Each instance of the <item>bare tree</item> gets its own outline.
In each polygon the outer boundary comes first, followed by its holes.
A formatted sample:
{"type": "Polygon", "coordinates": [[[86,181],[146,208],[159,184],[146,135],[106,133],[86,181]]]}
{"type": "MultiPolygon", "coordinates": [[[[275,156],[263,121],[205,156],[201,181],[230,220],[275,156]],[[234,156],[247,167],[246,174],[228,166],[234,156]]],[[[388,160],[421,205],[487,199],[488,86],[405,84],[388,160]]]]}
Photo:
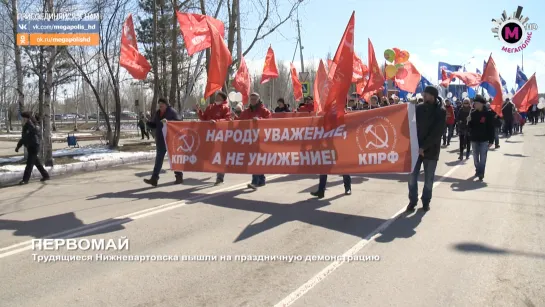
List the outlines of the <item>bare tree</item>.
{"type": "Polygon", "coordinates": [[[14,55],[15,66],[17,86],[16,88],[17,94],[17,105],[21,113],[24,109],[24,99],[25,101],[24,91],[23,68],[21,60],[21,48],[18,44],[17,39],[17,27],[18,5],[17,0],[11,0],[9,3],[8,0],[2,0],[3,3],[10,15],[11,23],[12,36],[14,55]]]}

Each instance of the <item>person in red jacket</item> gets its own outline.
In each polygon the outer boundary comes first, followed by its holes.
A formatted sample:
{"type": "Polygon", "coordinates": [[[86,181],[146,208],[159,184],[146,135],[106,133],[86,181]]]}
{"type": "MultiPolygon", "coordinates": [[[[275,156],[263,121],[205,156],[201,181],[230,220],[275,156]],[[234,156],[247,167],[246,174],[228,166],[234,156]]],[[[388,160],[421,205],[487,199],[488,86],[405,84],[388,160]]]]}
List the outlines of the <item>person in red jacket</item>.
{"type": "Polygon", "coordinates": [[[312,96],[308,96],[304,98],[304,103],[300,105],[297,111],[300,112],[314,112],[314,103],[313,98],[312,96]]]}
{"type": "Polygon", "coordinates": [[[445,129],[443,133],[443,146],[449,146],[454,131],[455,117],[454,108],[451,103],[448,99],[445,101],[446,117],[446,125],[445,129]]]}
{"type": "MultiPolygon", "coordinates": [[[[272,117],[272,113],[264,106],[260,99],[260,95],[257,93],[251,93],[250,98],[249,107],[242,112],[238,118],[238,120],[254,120],[267,119],[272,117]]],[[[248,188],[255,190],[259,187],[266,185],[266,179],[264,174],[260,174],[258,175],[252,175],[252,180],[250,184],[248,184],[248,188]]]]}
{"type": "MultiPolygon", "coordinates": [[[[205,111],[201,110],[199,105],[197,103],[197,112],[198,116],[201,121],[209,121],[213,123],[220,121],[231,121],[231,110],[229,104],[227,100],[227,95],[222,92],[218,92],[215,97],[215,101],[213,104],[209,104],[205,111]]],[[[217,173],[217,177],[215,185],[219,185],[223,183],[225,174],[223,173],[217,173]]]]}

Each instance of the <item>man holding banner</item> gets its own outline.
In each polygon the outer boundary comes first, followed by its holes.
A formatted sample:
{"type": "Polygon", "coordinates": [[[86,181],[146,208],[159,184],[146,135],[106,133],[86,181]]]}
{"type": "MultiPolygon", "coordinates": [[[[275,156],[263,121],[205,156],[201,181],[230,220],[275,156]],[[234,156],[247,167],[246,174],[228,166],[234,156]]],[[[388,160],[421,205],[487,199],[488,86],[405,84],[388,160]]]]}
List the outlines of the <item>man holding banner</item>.
{"type": "MultiPolygon", "coordinates": [[[[158,185],[159,175],[162,169],[164,158],[167,153],[167,148],[166,141],[163,135],[163,124],[167,121],[179,121],[180,119],[178,114],[169,104],[165,98],[158,98],[159,109],[154,116],[153,121],[150,121],[146,124],[151,128],[155,129],[156,133],[155,142],[156,140],[156,157],[152,175],[150,179],[144,179],[144,182],[155,187],[158,185]]],[[[175,171],[175,184],[183,184],[183,172],[179,171],[175,171]]]]}
{"type": "MultiPolygon", "coordinates": [[[[196,105],[197,109],[197,113],[201,121],[208,121],[212,123],[216,123],[218,121],[231,121],[231,110],[229,104],[227,100],[227,95],[222,92],[217,92],[215,98],[215,102],[207,107],[204,112],[201,109],[199,104],[196,105]]],[[[215,185],[221,185],[224,181],[224,173],[217,173],[217,177],[215,185]]]]}
{"type": "Polygon", "coordinates": [[[431,208],[429,206],[432,196],[432,192],[435,172],[440,152],[442,135],[446,126],[446,110],[443,104],[442,100],[439,96],[438,89],[432,86],[427,86],[423,93],[424,103],[420,104],[416,106],[416,121],[419,149],[419,157],[410,175],[408,183],[409,195],[410,204],[407,207],[407,211],[413,211],[417,205],[418,201],[418,179],[422,164],[424,167],[424,185],[422,195],[423,210],[427,211],[431,208]]]}
{"type": "MultiPolygon", "coordinates": [[[[254,92],[250,96],[250,103],[249,107],[242,112],[238,119],[239,120],[248,120],[252,119],[255,120],[271,118],[272,114],[269,110],[265,108],[265,107],[260,99],[260,95],[254,92]]],[[[255,190],[259,187],[266,185],[266,179],[264,174],[260,174],[258,175],[252,175],[252,180],[250,184],[248,184],[248,188],[255,190]]]]}

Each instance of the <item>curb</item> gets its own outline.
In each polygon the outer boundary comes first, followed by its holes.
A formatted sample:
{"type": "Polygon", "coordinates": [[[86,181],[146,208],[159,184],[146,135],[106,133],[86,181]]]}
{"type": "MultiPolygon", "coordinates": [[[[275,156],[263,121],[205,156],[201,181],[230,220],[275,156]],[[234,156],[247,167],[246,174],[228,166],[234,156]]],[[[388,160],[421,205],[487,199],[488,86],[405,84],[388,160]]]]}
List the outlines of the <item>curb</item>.
{"type": "MultiPolygon", "coordinates": [[[[83,172],[90,172],[104,169],[123,165],[134,164],[139,162],[148,161],[155,159],[155,152],[143,153],[128,157],[121,157],[110,160],[103,160],[80,162],[61,165],[56,165],[52,167],[45,167],[51,177],[57,177],[57,176],[73,174],[83,172]]],[[[24,171],[18,171],[16,172],[10,172],[6,174],[0,173],[0,187],[8,186],[19,182],[23,176],[24,171]]],[[[41,176],[38,170],[34,168],[32,174],[31,179],[39,179],[41,176]]]]}

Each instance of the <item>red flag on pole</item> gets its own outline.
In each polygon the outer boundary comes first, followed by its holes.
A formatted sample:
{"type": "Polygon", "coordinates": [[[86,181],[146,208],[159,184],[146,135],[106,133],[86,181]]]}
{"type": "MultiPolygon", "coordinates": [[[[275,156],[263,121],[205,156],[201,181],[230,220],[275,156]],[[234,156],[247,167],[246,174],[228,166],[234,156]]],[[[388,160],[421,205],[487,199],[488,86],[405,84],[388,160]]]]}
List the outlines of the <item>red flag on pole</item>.
{"type": "Polygon", "coordinates": [[[481,77],[481,83],[486,82],[496,90],[496,95],[490,105],[491,109],[495,111],[498,115],[502,116],[503,95],[502,91],[502,87],[500,79],[498,69],[497,71],[496,65],[491,54],[483,73],[481,77]]]}
{"type": "Polygon", "coordinates": [[[421,78],[421,75],[411,62],[407,62],[403,64],[406,72],[407,70],[407,75],[403,78],[398,79],[396,75],[394,80],[398,88],[404,91],[410,92],[411,93],[415,93],[421,78]]]}
{"type": "Polygon", "coordinates": [[[262,76],[261,80],[261,84],[263,84],[279,76],[275,58],[274,52],[271,46],[270,46],[267,52],[267,53],[264,64],[262,76]]]}
{"type": "Polygon", "coordinates": [[[298,77],[295,66],[291,62],[290,65],[290,69],[292,84],[294,95],[294,97],[295,101],[299,101],[303,98],[302,85],[298,78],[298,77]]]}
{"type": "Polygon", "coordinates": [[[321,113],[323,106],[323,101],[328,97],[324,97],[327,95],[327,84],[328,86],[327,73],[323,61],[321,60],[317,71],[314,83],[314,111],[317,113],[321,113]]]}
{"type": "Polygon", "coordinates": [[[129,14],[123,25],[121,40],[121,49],[119,61],[119,65],[125,68],[133,78],[140,80],[144,80],[151,69],[151,66],[145,57],[139,53],[137,45],[136,34],[134,28],[132,17],[132,14],[129,14]]]}
{"type": "Polygon", "coordinates": [[[177,19],[180,27],[187,51],[190,56],[197,52],[210,48],[212,41],[207,21],[214,25],[223,40],[225,30],[224,29],[224,24],[219,20],[209,16],[197,14],[183,13],[176,11],[177,19]]]}
{"type": "MultiPolygon", "coordinates": [[[[452,80],[452,79],[457,78],[463,82],[466,85],[470,87],[476,86],[480,84],[482,76],[479,74],[471,72],[452,72],[449,77],[448,77],[441,82],[441,86],[445,87],[449,87],[448,86],[452,80]]],[[[446,74],[446,73],[443,69],[443,73],[446,74]]]]}
{"type": "Polygon", "coordinates": [[[368,63],[370,71],[369,72],[369,79],[367,83],[363,92],[372,92],[380,89],[384,84],[385,79],[381,72],[375,53],[374,48],[369,38],[368,41],[368,63]]]}
{"type": "Polygon", "coordinates": [[[353,12],[339,45],[334,59],[333,60],[334,71],[330,71],[328,76],[333,77],[328,79],[329,87],[327,98],[324,103],[324,125],[326,129],[342,124],[344,118],[346,99],[350,88],[353,73],[354,49],[354,38],[355,16],[355,12],[353,12]]]}
{"type": "Polygon", "coordinates": [[[207,83],[204,97],[207,98],[222,88],[227,77],[228,69],[232,62],[232,57],[222,37],[214,25],[207,20],[207,23],[210,31],[211,41],[211,51],[210,62],[208,72],[207,83]]]}
{"type": "Polygon", "coordinates": [[[251,80],[247,66],[243,56],[242,55],[239,68],[233,82],[233,86],[236,90],[242,94],[243,100],[243,104],[247,104],[249,98],[251,86],[251,80]]]}
{"type": "Polygon", "coordinates": [[[512,100],[515,105],[520,112],[527,112],[530,106],[539,103],[538,88],[536,78],[534,73],[528,80],[515,94],[512,98],[512,100]]]}

